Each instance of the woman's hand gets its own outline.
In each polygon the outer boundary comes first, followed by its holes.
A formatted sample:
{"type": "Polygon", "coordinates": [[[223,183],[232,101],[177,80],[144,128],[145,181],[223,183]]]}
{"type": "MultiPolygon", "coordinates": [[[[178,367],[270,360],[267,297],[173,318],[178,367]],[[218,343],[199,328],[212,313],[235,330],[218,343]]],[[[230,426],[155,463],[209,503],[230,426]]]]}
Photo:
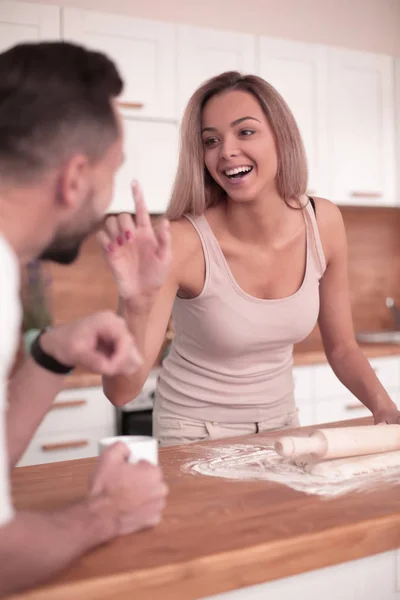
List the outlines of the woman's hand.
{"type": "Polygon", "coordinates": [[[392,405],[378,410],[374,412],[373,417],[374,415],[374,420],[376,425],[383,423],[390,424],[400,424],[400,412],[397,407],[393,402],[392,405]]]}
{"type": "Polygon", "coordinates": [[[161,220],[157,226],[153,228],[139,183],[134,182],[132,188],[136,213],[136,224],[131,214],[123,213],[117,216],[111,216],[106,219],[104,229],[98,233],[98,239],[104,251],[118,287],[119,295],[123,302],[128,303],[131,309],[141,312],[149,310],[167,275],[171,259],[171,246],[169,228],[169,222],[165,219],[161,220]]]}

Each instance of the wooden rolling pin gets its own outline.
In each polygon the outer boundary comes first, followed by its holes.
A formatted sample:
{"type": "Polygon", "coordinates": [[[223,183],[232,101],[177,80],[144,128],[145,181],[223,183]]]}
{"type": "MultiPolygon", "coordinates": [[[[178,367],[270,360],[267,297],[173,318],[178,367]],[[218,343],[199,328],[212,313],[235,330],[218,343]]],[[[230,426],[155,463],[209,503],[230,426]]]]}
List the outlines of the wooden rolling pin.
{"type": "Polygon", "coordinates": [[[326,429],[318,429],[306,437],[283,436],[275,442],[275,449],[277,453],[286,458],[295,458],[306,455],[316,458],[323,459],[357,456],[400,450],[400,425],[395,424],[391,425],[364,426],[326,429]]]}

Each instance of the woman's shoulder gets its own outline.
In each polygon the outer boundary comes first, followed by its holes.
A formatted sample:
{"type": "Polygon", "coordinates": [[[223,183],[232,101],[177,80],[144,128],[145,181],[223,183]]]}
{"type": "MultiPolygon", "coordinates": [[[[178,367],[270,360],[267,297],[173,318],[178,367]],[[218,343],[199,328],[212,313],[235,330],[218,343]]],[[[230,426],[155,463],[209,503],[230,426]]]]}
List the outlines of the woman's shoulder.
{"type": "Polygon", "coordinates": [[[204,256],[200,237],[189,219],[183,217],[170,223],[172,255],[171,276],[179,288],[194,296],[199,294],[204,283],[204,256]]]}
{"type": "Polygon", "coordinates": [[[319,227],[324,227],[330,228],[335,225],[339,226],[343,223],[343,219],[342,214],[338,206],[333,202],[325,198],[321,197],[313,197],[312,198],[315,204],[315,211],[317,222],[319,227]]]}
{"type": "Polygon", "coordinates": [[[179,219],[170,222],[170,228],[173,262],[181,264],[183,263],[195,253],[201,250],[201,244],[199,236],[190,220],[184,216],[179,219]]]}
{"type": "Polygon", "coordinates": [[[170,227],[171,237],[174,242],[179,245],[183,246],[187,244],[193,243],[198,236],[194,227],[190,219],[183,215],[180,219],[174,220],[170,222],[170,227]]]}
{"type": "Polygon", "coordinates": [[[313,197],[315,204],[315,211],[319,234],[325,255],[327,259],[335,253],[339,246],[342,246],[346,244],[346,237],[344,224],[342,214],[338,206],[333,202],[325,198],[319,197],[313,197]]]}

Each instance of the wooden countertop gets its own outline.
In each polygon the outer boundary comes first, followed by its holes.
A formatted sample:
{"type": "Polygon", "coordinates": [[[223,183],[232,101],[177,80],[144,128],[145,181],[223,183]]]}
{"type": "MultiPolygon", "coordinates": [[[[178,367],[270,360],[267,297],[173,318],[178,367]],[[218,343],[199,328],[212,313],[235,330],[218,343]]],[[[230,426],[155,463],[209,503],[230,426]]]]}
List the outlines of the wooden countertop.
{"type": "MultiPolygon", "coordinates": [[[[194,600],[205,596],[284,577],[386,551],[400,546],[400,484],[386,484],[367,493],[355,492],[330,500],[304,494],[273,482],[241,482],[190,474],[181,471],[181,465],[192,458],[195,450],[188,445],[160,450],[160,460],[170,487],[170,494],[163,522],[155,529],[121,538],[87,555],[47,585],[20,597],[29,600],[77,600],[139,598],[143,600],[194,600]]],[[[82,497],[95,459],[87,459],[15,469],[13,475],[13,492],[17,508],[53,509],[82,497]]],[[[271,433],[229,440],[243,443],[256,443],[275,437],[271,433]]],[[[346,424],[367,424],[370,420],[360,419],[346,424]]],[[[203,444],[216,446],[227,444],[226,440],[203,444]]],[[[344,422],[330,426],[344,426],[344,422]]]]}
{"type": "MultiPolygon", "coordinates": [[[[327,359],[320,339],[312,339],[310,338],[296,345],[293,354],[295,366],[302,366],[322,363],[326,363],[327,359]]],[[[373,344],[359,343],[359,346],[367,358],[374,358],[386,356],[400,355],[400,345],[396,344],[373,344]]]]}
{"type": "MultiPolygon", "coordinates": [[[[326,356],[322,346],[322,342],[318,339],[308,339],[296,345],[294,349],[294,366],[302,366],[325,363],[327,362],[326,356]]],[[[86,372],[78,369],[65,379],[64,389],[80,388],[102,386],[101,378],[98,374],[86,372]]],[[[400,355],[400,345],[388,344],[359,344],[365,355],[369,358],[396,355],[400,355]]]]}

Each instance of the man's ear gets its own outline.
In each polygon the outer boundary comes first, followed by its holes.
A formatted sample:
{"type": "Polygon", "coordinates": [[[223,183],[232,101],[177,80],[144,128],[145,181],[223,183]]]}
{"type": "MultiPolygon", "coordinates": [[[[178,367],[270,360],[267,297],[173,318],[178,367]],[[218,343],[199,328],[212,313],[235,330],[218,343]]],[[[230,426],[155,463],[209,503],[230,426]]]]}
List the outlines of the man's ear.
{"type": "Polygon", "coordinates": [[[57,201],[62,208],[71,209],[74,211],[78,210],[87,197],[90,187],[90,177],[91,167],[89,163],[88,157],[82,154],[76,154],[69,158],[60,171],[59,179],[57,187],[57,201]]]}

